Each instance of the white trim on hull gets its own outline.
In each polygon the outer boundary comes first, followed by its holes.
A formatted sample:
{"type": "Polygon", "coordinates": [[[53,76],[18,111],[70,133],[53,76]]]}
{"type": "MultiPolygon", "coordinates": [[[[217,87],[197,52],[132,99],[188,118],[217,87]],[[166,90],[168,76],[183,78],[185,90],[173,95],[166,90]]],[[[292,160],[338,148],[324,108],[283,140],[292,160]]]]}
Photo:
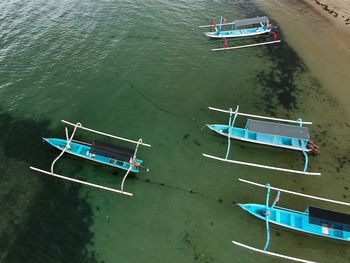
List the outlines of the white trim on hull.
{"type": "Polygon", "coordinates": [[[231,38],[235,38],[246,37],[259,35],[268,33],[272,30],[268,30],[266,31],[262,31],[249,33],[235,34],[218,34],[215,32],[205,32],[204,35],[212,39],[216,39],[231,38]]]}

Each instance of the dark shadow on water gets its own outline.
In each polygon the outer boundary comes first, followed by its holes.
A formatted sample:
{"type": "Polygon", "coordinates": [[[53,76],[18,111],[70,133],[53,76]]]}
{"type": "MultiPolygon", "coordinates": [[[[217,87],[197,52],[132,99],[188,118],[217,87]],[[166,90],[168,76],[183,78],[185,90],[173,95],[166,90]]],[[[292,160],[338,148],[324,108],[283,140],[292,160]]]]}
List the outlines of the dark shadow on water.
{"type": "MultiPolygon", "coordinates": [[[[87,201],[79,196],[79,185],[60,182],[55,179],[20,168],[13,167],[9,169],[17,173],[11,174],[6,171],[0,175],[4,193],[4,188],[9,193],[0,195],[0,201],[2,208],[7,207],[6,213],[3,214],[0,238],[0,255],[3,262],[97,262],[95,255],[86,251],[86,246],[92,243],[93,235],[89,228],[92,224],[92,209],[87,201]],[[21,197],[30,192],[31,200],[21,201],[21,197]],[[31,172],[33,177],[27,178],[31,172]],[[22,192],[15,191],[22,188],[22,192]]],[[[5,160],[16,160],[24,166],[34,165],[38,167],[47,169],[53,159],[53,155],[48,152],[49,147],[41,142],[41,136],[52,136],[59,133],[62,138],[62,131],[53,131],[48,129],[49,122],[15,118],[8,113],[0,109],[0,148],[3,152],[5,160]]],[[[72,174],[82,167],[78,164],[73,164],[73,168],[69,168],[69,173],[72,174]]]]}
{"type": "Polygon", "coordinates": [[[287,43],[283,41],[283,36],[281,32],[280,35],[282,42],[276,45],[270,45],[266,47],[266,57],[273,62],[273,66],[269,68],[261,70],[256,76],[255,78],[258,83],[264,87],[264,93],[263,100],[266,105],[266,110],[269,110],[272,115],[274,109],[270,107],[274,101],[287,110],[293,110],[297,109],[297,98],[302,89],[295,82],[297,74],[305,73],[307,69],[305,65],[295,51],[287,43]]]}
{"type": "MultiPolygon", "coordinates": [[[[259,102],[256,106],[261,110],[272,115],[276,115],[276,107],[282,107],[288,111],[295,111],[298,107],[298,96],[302,91],[303,87],[299,87],[296,82],[296,78],[300,73],[304,73],[308,70],[306,66],[293,48],[289,46],[284,37],[282,29],[278,26],[278,21],[270,20],[274,27],[273,31],[277,32],[277,39],[279,39],[283,42],[254,48],[263,50],[261,59],[272,62],[272,67],[265,67],[258,71],[254,77],[254,81],[259,86],[263,87],[261,100],[264,103],[259,102]]],[[[250,18],[260,16],[269,16],[256,5],[256,1],[246,0],[239,0],[232,2],[228,1],[226,5],[232,5],[235,10],[242,10],[242,17],[236,17],[233,19],[239,19],[250,18]]],[[[234,45],[237,46],[272,41],[273,39],[272,35],[266,34],[258,37],[254,37],[238,39],[234,39],[234,45]]]]}

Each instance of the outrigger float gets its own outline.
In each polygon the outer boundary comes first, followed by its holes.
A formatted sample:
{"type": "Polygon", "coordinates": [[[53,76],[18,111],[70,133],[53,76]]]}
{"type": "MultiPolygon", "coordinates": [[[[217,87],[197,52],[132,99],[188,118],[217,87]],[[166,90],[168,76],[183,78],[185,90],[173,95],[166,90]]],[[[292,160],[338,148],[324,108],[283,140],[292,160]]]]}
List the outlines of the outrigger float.
{"type": "Polygon", "coordinates": [[[208,107],[211,110],[230,114],[228,125],[222,124],[205,124],[209,129],[219,134],[228,138],[228,144],[225,158],[222,158],[206,154],[202,156],[226,162],[274,170],[309,175],[320,175],[320,173],[314,172],[307,172],[308,164],[308,152],[312,151],[318,153],[320,152],[319,147],[314,144],[310,138],[309,132],[307,127],[303,127],[304,124],[312,124],[312,122],[306,122],[301,119],[292,120],[268,117],[244,113],[239,112],[239,105],[234,112],[231,107],[229,110],[225,110],[212,107],[208,107]],[[233,160],[228,159],[230,148],[230,139],[238,140],[253,143],[277,147],[292,150],[297,150],[303,153],[305,161],[303,171],[282,168],[258,164],[233,160]],[[234,127],[236,119],[238,115],[253,118],[255,119],[248,119],[244,128],[234,127]],[[270,120],[268,121],[255,120],[259,119],[270,120]],[[291,125],[285,123],[293,123],[298,125],[291,125]]]}
{"type": "Polygon", "coordinates": [[[243,179],[239,179],[239,181],[267,189],[265,204],[254,204],[250,203],[246,204],[237,204],[243,209],[254,216],[265,221],[267,236],[265,245],[263,250],[246,245],[236,241],[232,241],[234,245],[246,248],[250,250],[268,255],[291,260],[293,261],[310,263],[311,261],[292,257],[268,251],[267,250],[270,240],[270,234],[269,223],[275,224],[279,226],[313,235],[320,236],[342,241],[350,242],[350,214],[348,214],[310,206],[303,212],[293,210],[276,206],[279,201],[281,192],[336,204],[350,206],[350,203],[314,196],[273,187],[268,184],[265,185],[243,179]],[[269,198],[271,190],[276,190],[277,194],[275,199],[271,206],[269,206],[269,198]]]}
{"type": "Polygon", "coordinates": [[[221,22],[217,23],[212,19],[209,25],[198,26],[201,28],[209,28],[209,32],[204,32],[204,35],[211,39],[222,39],[224,42],[224,48],[220,48],[212,49],[212,51],[221,51],[226,50],[243,48],[266,45],[272,44],[280,42],[280,40],[277,40],[277,36],[276,32],[271,31],[273,27],[269,20],[267,16],[251,18],[250,19],[236,20],[229,22],[224,18],[220,16],[220,21],[221,22]],[[251,37],[269,33],[273,35],[274,40],[266,42],[247,45],[228,47],[228,39],[235,38],[251,37]]]}
{"type": "Polygon", "coordinates": [[[152,146],[143,142],[142,139],[135,141],[94,130],[89,128],[83,127],[81,123],[76,123],[76,124],[63,120],[62,122],[74,127],[72,134],[69,138],[67,126],[65,129],[66,139],[50,138],[43,138],[43,140],[61,151],[57,158],[52,162],[50,171],[47,171],[37,168],[31,166],[30,169],[62,179],[82,184],[101,189],[113,192],[130,196],[134,194],[124,191],[124,184],[126,179],[130,172],[138,173],[143,166],[143,160],[135,158],[140,145],[150,147],[152,146]],[[67,177],[60,175],[54,173],[54,165],[65,152],[76,156],[116,168],[126,170],[126,173],[123,178],[120,190],[106,187],[67,177]],[[87,143],[74,140],[73,139],[77,128],[112,138],[136,144],[136,148],[134,150],[127,148],[99,141],[93,141],[92,144],[87,143]]]}

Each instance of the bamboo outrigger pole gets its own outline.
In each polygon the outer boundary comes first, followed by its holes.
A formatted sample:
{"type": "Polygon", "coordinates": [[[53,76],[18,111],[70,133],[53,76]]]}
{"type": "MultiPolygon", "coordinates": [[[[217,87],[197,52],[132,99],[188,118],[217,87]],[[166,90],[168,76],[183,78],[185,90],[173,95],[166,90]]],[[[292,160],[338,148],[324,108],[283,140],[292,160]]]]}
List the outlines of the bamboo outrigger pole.
{"type": "MultiPolygon", "coordinates": [[[[257,115],[250,114],[238,112],[234,114],[243,116],[256,118],[269,120],[273,120],[277,121],[293,123],[302,124],[312,124],[312,122],[301,121],[297,120],[292,120],[277,118],[272,117],[268,117],[257,115]]],[[[230,111],[217,108],[213,107],[207,107],[211,110],[226,113],[230,114],[230,111]]]]}
{"type": "MultiPolygon", "coordinates": [[[[232,25],[236,23],[237,22],[232,22],[228,23],[220,23],[214,25],[216,26],[232,25]]],[[[202,26],[198,26],[198,28],[205,28],[213,26],[213,25],[200,25],[202,26]]]]}
{"type": "Polygon", "coordinates": [[[201,154],[205,157],[217,160],[231,163],[238,164],[255,167],[273,170],[287,172],[299,174],[308,175],[317,175],[317,176],[321,175],[321,173],[315,172],[308,172],[290,169],[281,168],[277,167],[270,166],[257,164],[253,163],[239,161],[226,159],[210,155],[202,153],[204,154],[201,154]]]}
{"type": "Polygon", "coordinates": [[[275,43],[278,43],[282,41],[280,40],[274,40],[276,41],[272,41],[260,43],[245,45],[230,47],[226,47],[222,48],[210,49],[213,51],[222,51],[227,50],[238,49],[252,47],[258,46],[267,45],[275,43]]]}
{"type": "MultiPolygon", "coordinates": [[[[349,206],[350,206],[350,203],[334,200],[321,197],[314,196],[292,191],[274,187],[270,186],[270,190],[274,190],[287,193],[289,194],[293,194],[299,196],[306,197],[312,199],[328,202],[342,205],[349,206]]],[[[241,182],[242,182],[260,187],[265,188],[266,188],[266,185],[261,184],[243,179],[239,178],[238,180],[241,182]]]]}
{"type": "Polygon", "coordinates": [[[106,187],[100,185],[94,184],[79,180],[67,177],[57,174],[40,169],[30,166],[30,170],[31,169],[35,171],[50,175],[54,177],[55,177],[73,182],[79,183],[85,185],[91,186],[92,187],[101,189],[125,195],[132,196],[134,195],[131,193],[115,189],[106,187]]]}
{"type": "MultiPolygon", "coordinates": [[[[88,128],[81,126],[77,127],[85,130],[102,135],[116,139],[122,140],[125,141],[136,144],[140,144],[139,143],[138,141],[131,140],[121,137],[116,136],[106,133],[98,131],[88,128]]],[[[63,120],[61,120],[62,122],[72,126],[76,127],[76,124],[63,120]]],[[[148,146],[146,147],[151,147],[151,145],[150,144],[142,143],[139,145],[148,146]]]]}
{"type": "Polygon", "coordinates": [[[233,244],[250,250],[264,254],[281,258],[286,259],[297,262],[306,263],[318,263],[314,261],[311,261],[294,257],[284,255],[272,252],[266,251],[259,249],[243,244],[236,241],[232,241],[233,244]]]}

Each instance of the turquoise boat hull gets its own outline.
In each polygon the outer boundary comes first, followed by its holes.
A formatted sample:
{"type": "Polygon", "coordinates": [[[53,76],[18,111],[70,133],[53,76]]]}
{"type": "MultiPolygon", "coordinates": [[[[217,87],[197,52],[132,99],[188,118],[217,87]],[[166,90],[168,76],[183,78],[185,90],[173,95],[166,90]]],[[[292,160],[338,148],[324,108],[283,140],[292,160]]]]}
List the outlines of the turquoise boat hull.
{"type": "MultiPolygon", "coordinates": [[[[108,157],[96,154],[91,154],[90,152],[91,146],[75,142],[70,142],[70,148],[66,150],[66,154],[67,153],[99,163],[121,169],[128,170],[130,167],[130,163],[128,162],[116,160],[108,157]]],[[[43,138],[46,142],[58,149],[62,151],[65,147],[67,142],[65,139],[51,138],[43,138]]],[[[131,172],[138,173],[140,168],[132,165],[131,172]]],[[[143,162],[142,160],[136,159],[135,162],[142,164],[143,162]]]]}
{"type": "Polygon", "coordinates": [[[269,33],[272,30],[265,27],[257,27],[255,28],[249,28],[243,29],[231,30],[216,32],[205,32],[204,34],[208,37],[212,39],[232,38],[248,37],[253,36],[269,33]]]}
{"type": "MultiPolygon", "coordinates": [[[[287,209],[276,206],[269,208],[270,210],[269,222],[283,227],[306,233],[334,239],[344,241],[350,241],[350,230],[349,226],[345,227],[341,230],[333,228],[328,224],[321,224],[321,225],[309,223],[309,216],[308,212],[301,212],[287,209]]],[[[266,209],[266,205],[256,204],[239,204],[240,207],[254,216],[265,221],[266,219],[264,213],[266,209]]]]}
{"type": "MultiPolygon", "coordinates": [[[[303,151],[302,144],[306,145],[308,141],[303,139],[290,137],[280,136],[275,134],[271,134],[252,131],[242,128],[234,127],[230,127],[230,129],[228,125],[215,124],[207,125],[208,128],[217,133],[224,136],[234,139],[248,142],[260,144],[288,149],[295,150],[303,151]]],[[[311,150],[308,148],[304,148],[305,153],[311,150]]]]}

